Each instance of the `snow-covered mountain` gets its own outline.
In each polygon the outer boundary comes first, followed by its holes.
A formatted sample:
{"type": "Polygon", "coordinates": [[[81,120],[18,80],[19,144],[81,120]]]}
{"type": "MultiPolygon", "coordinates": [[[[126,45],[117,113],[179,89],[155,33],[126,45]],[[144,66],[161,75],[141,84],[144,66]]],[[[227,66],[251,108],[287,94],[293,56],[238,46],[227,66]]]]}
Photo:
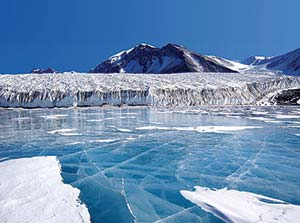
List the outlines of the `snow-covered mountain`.
{"type": "Polygon", "coordinates": [[[271,58],[272,57],[258,56],[252,56],[250,57],[249,57],[241,61],[242,64],[255,66],[257,65],[261,65],[267,63],[271,58]]]}
{"type": "Polygon", "coordinates": [[[278,72],[289,75],[295,75],[300,76],[300,48],[295,50],[279,56],[271,57],[258,57],[256,56],[250,57],[242,61],[242,63],[247,65],[251,65],[257,69],[255,70],[270,70],[278,72]]]}
{"type": "MultiPolygon", "coordinates": [[[[168,44],[161,48],[155,47],[151,45],[142,43],[130,49],[117,53],[98,65],[93,69],[88,72],[91,73],[145,73],[160,74],[175,73],[198,72],[229,73],[258,73],[262,74],[266,73],[275,74],[282,74],[300,76],[300,48],[285,54],[278,56],[271,57],[259,56],[252,56],[239,62],[215,56],[211,56],[195,53],[180,45],[174,44],[168,44]]],[[[59,73],[51,68],[46,69],[33,69],[30,73],[59,73]]]]}
{"type": "Polygon", "coordinates": [[[238,72],[236,68],[232,70],[233,66],[226,66],[215,58],[195,53],[182,46],[174,44],[168,44],[162,48],[158,48],[147,44],[140,44],[128,50],[119,53],[111,57],[107,60],[101,63],[89,72],[92,73],[154,73],[158,74],[167,73],[201,72],[213,72],[234,73],[238,72]]]}
{"type": "Polygon", "coordinates": [[[213,56],[207,56],[216,62],[232,70],[239,72],[247,71],[247,70],[251,69],[251,66],[234,61],[226,59],[221,57],[213,56]]]}

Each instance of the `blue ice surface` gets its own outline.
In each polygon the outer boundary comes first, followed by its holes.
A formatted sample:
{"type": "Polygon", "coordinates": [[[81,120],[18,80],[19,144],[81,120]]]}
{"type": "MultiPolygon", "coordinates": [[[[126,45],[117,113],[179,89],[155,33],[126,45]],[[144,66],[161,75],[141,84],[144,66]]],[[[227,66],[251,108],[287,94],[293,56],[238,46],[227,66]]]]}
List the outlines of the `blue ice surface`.
{"type": "Polygon", "coordinates": [[[300,109],[296,107],[211,107],[186,110],[158,109],[143,107],[134,107],[130,108],[85,108],[51,109],[0,109],[0,160],[4,160],[24,157],[57,155],[62,165],[62,175],[65,183],[71,184],[81,190],[80,198],[88,207],[93,222],[223,222],[210,214],[205,212],[181,196],[179,190],[192,190],[195,185],[213,188],[228,188],[260,194],[279,199],[294,204],[300,204],[300,109]],[[166,129],[142,130],[135,129],[144,126],[169,127],[226,126],[259,126],[260,128],[221,133],[171,130],[166,129]]]}

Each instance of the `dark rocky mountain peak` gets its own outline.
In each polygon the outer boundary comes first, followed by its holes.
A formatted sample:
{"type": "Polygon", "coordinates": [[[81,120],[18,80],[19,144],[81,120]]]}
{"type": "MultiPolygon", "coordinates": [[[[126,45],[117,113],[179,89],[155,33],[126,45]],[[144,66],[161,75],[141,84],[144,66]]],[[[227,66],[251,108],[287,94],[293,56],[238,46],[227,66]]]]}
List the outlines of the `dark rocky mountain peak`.
{"type": "Polygon", "coordinates": [[[96,66],[96,67],[89,72],[93,73],[152,73],[156,74],[165,73],[173,73],[196,72],[229,72],[236,73],[237,71],[230,69],[207,56],[195,53],[180,45],[170,43],[161,48],[154,47],[148,44],[140,44],[135,47],[112,56],[105,61],[96,66]]]}

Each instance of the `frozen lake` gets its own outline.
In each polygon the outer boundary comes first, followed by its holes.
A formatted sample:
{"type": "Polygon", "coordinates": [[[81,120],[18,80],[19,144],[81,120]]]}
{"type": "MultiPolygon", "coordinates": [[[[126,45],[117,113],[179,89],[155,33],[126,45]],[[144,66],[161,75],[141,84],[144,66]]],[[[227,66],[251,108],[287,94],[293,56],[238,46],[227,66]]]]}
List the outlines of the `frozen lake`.
{"type": "Polygon", "coordinates": [[[0,109],[0,162],[10,159],[38,156],[57,156],[62,166],[62,175],[65,182],[81,190],[80,200],[86,204],[93,222],[224,222],[212,214],[205,211],[181,195],[180,190],[194,191],[194,186],[214,188],[220,189],[226,187],[230,189],[258,194],[281,200],[294,205],[300,205],[300,107],[206,107],[190,110],[157,109],[144,107],[116,108],[100,108],[36,109],[0,109]]]}

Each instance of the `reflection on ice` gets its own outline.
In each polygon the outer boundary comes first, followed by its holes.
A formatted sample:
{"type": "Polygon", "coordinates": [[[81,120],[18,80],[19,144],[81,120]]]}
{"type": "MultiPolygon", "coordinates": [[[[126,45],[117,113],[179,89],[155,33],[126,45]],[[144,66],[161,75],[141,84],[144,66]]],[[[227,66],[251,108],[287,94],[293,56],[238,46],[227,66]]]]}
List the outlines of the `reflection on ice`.
{"type": "Polygon", "coordinates": [[[32,118],[28,117],[19,117],[17,118],[13,118],[13,120],[18,121],[29,120],[32,118]]]}
{"type": "Polygon", "coordinates": [[[84,144],[84,142],[72,142],[70,143],[65,144],[67,145],[73,145],[84,144]]]}
{"type": "Polygon", "coordinates": [[[280,119],[300,119],[300,116],[298,115],[275,115],[275,118],[280,119]]]}
{"type": "Polygon", "coordinates": [[[59,114],[60,115],[53,115],[39,116],[47,120],[58,119],[64,118],[68,116],[67,115],[63,115],[59,114]]]}
{"type": "Polygon", "coordinates": [[[69,132],[76,131],[76,129],[57,129],[59,130],[54,130],[47,132],[50,134],[63,134],[69,132]]]}
{"type": "Polygon", "coordinates": [[[263,128],[259,126],[207,126],[187,127],[173,127],[153,126],[144,126],[142,127],[135,128],[138,130],[160,130],[179,131],[193,131],[207,133],[224,133],[234,131],[239,131],[248,129],[263,128]]]}
{"type": "Polygon", "coordinates": [[[87,120],[87,122],[102,122],[104,120],[102,119],[95,119],[91,120],[87,120]]]}

